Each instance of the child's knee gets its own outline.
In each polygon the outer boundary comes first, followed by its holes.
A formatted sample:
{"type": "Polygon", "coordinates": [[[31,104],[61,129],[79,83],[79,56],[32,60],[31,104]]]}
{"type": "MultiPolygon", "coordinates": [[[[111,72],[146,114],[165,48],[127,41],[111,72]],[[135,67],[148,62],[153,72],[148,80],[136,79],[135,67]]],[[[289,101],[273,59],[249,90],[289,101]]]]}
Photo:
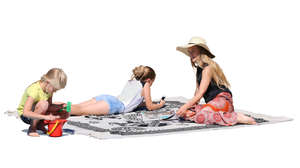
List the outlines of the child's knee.
{"type": "Polygon", "coordinates": [[[46,113],[47,109],[48,109],[49,105],[48,101],[39,101],[36,106],[37,109],[38,107],[38,110],[42,113],[46,113]]]}

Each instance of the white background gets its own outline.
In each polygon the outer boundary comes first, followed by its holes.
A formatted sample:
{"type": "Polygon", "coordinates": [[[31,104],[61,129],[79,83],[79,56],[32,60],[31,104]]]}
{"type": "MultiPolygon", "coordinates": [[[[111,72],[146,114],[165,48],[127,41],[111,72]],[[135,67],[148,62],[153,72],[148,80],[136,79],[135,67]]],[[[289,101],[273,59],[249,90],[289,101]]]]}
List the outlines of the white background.
{"type": "Polygon", "coordinates": [[[299,74],[298,62],[300,54],[298,45],[300,37],[299,6],[296,0],[250,1],[233,0],[221,1],[184,0],[180,1],[141,1],[125,0],[95,1],[89,0],[29,1],[2,0],[0,4],[0,70],[1,78],[0,103],[1,116],[0,126],[1,134],[0,143],[1,167],[65,167],[69,166],[84,167],[115,167],[119,166],[134,167],[271,167],[299,167],[299,122],[299,74]],[[7,110],[13,110],[17,107],[25,88],[38,79],[52,67],[61,67],[68,75],[67,87],[54,95],[54,101],[71,101],[75,104],[99,94],[118,95],[134,67],[142,64],[153,67],[158,75],[152,89],[152,98],[159,99],[161,95],[192,97],[195,87],[195,75],[186,56],[176,51],[176,46],[186,44],[192,36],[202,36],[208,41],[208,45],[216,56],[215,61],[219,63],[231,84],[236,108],[270,115],[292,117],[295,121],[277,124],[235,129],[174,134],[161,136],[107,140],[100,140],[78,135],[64,137],[55,139],[44,136],[37,138],[28,137],[23,131],[28,126],[12,117],[2,114],[7,110]]]}

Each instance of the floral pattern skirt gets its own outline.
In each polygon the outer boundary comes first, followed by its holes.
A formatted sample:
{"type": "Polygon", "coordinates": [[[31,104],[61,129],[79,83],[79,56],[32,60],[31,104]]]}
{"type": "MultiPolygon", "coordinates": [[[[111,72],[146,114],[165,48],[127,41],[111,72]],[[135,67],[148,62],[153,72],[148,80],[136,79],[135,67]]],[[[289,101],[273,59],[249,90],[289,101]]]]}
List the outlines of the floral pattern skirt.
{"type": "Polygon", "coordinates": [[[234,108],[231,94],[230,94],[226,92],[223,92],[219,94],[213,99],[206,104],[202,104],[196,105],[190,108],[187,112],[184,118],[187,120],[191,120],[197,123],[202,124],[216,124],[225,126],[229,126],[233,125],[237,123],[237,114],[238,113],[234,112],[234,108]]]}

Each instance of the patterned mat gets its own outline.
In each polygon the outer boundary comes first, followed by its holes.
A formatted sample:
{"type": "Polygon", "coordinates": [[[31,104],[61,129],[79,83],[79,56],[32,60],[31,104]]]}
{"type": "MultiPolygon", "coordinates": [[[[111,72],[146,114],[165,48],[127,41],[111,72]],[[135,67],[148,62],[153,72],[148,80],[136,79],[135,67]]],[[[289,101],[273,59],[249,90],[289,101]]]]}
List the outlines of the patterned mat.
{"type": "MultiPolygon", "coordinates": [[[[200,130],[219,129],[234,128],[247,125],[239,124],[229,127],[217,125],[213,125],[197,124],[193,122],[181,120],[176,117],[175,113],[180,106],[187,100],[183,98],[169,98],[166,102],[165,106],[158,110],[153,111],[149,111],[144,108],[140,108],[130,113],[113,115],[101,116],[83,116],[69,117],[67,124],[63,127],[69,129],[74,130],[75,134],[81,134],[91,136],[100,139],[105,139],[125,137],[132,136],[139,136],[143,135],[169,133],[184,131],[200,130]]],[[[235,110],[239,112],[242,112],[254,118],[258,124],[257,125],[287,121],[291,120],[290,118],[282,117],[274,117],[261,114],[257,114],[241,110],[235,110]]]]}

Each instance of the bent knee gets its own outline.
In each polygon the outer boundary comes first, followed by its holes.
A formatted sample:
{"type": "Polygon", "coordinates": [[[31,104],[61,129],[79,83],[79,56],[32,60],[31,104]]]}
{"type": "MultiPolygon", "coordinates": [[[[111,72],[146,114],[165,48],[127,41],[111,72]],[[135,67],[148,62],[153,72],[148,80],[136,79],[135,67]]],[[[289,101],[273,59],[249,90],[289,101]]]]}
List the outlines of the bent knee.
{"type": "Polygon", "coordinates": [[[36,106],[36,107],[40,112],[45,113],[47,110],[49,106],[49,102],[44,100],[42,100],[38,102],[36,106]]]}

